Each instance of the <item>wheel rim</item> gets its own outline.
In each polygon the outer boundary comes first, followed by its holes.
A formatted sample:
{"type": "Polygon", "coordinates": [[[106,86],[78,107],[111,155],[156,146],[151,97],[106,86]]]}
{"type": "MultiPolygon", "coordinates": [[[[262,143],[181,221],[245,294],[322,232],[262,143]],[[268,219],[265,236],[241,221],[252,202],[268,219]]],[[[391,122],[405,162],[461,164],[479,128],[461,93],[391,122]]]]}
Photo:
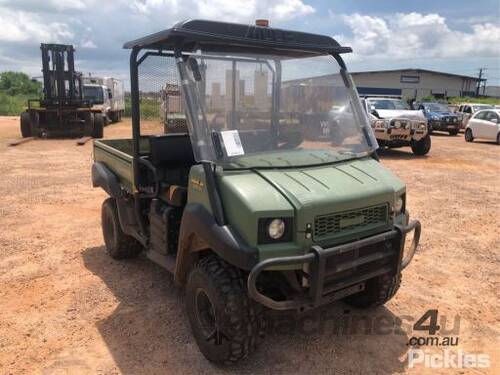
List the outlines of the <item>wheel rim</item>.
{"type": "Polygon", "coordinates": [[[216,317],[215,308],[206,292],[199,287],[196,292],[195,301],[197,318],[204,337],[207,342],[210,342],[214,345],[221,345],[225,338],[227,341],[227,336],[221,330],[216,317]]]}

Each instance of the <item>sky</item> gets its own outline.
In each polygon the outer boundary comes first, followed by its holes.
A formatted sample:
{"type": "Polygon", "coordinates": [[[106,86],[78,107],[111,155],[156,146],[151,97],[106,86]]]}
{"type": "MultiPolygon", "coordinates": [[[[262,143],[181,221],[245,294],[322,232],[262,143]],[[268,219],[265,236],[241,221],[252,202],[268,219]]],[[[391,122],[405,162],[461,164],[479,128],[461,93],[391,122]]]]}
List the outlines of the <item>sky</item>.
{"type": "Polygon", "coordinates": [[[171,27],[175,23],[185,19],[199,18],[253,24],[256,18],[269,18],[270,26],[330,35],[343,45],[352,46],[354,53],[344,56],[350,71],[378,70],[401,68],[421,68],[477,76],[479,68],[485,68],[484,73],[488,85],[500,85],[500,0],[455,1],[451,0],[432,1],[426,0],[411,1],[381,0],[376,1],[342,0],[134,0],[0,0],[0,71],[12,70],[25,72],[34,77],[41,75],[40,42],[73,44],[76,49],[76,69],[81,72],[117,77],[128,83],[128,51],[121,49],[124,42],[171,27]]]}

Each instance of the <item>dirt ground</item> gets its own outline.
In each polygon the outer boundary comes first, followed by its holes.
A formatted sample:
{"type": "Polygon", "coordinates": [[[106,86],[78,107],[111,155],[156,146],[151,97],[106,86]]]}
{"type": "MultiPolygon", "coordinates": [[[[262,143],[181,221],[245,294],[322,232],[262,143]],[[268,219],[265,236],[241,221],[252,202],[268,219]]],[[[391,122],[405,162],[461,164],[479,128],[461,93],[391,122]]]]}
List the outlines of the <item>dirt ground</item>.
{"type": "MultiPolygon", "coordinates": [[[[380,161],[407,183],[408,210],[422,221],[423,229],[421,246],[412,264],[405,270],[401,290],[387,305],[369,313],[352,309],[340,302],[326,310],[333,318],[329,320],[317,313],[299,321],[272,315],[268,336],[258,351],[236,367],[221,368],[208,363],[197,349],[185,314],[183,292],[175,287],[171,275],[144,258],[127,261],[114,261],[105,254],[100,226],[100,207],[106,193],[92,188],[90,182],[91,142],[79,148],[73,140],[38,140],[15,147],[6,147],[6,140],[18,136],[18,118],[0,118],[0,374],[79,374],[268,373],[345,374],[500,373],[500,291],[500,231],[498,227],[500,187],[500,147],[490,143],[465,143],[463,136],[434,135],[432,149],[428,157],[415,157],[406,149],[385,152],[380,161]],[[487,353],[492,365],[484,369],[430,369],[419,363],[413,368],[407,367],[408,340],[413,336],[427,336],[424,332],[411,330],[412,324],[429,309],[439,309],[442,336],[445,328],[451,329],[457,316],[459,327],[448,336],[459,337],[458,346],[451,349],[468,353],[487,353]],[[332,319],[377,318],[374,327],[387,321],[386,330],[339,332],[327,328],[332,319]]],[[[104,129],[107,139],[130,136],[130,122],[126,121],[104,129]]],[[[443,354],[443,347],[421,346],[425,352],[443,354]]]]}

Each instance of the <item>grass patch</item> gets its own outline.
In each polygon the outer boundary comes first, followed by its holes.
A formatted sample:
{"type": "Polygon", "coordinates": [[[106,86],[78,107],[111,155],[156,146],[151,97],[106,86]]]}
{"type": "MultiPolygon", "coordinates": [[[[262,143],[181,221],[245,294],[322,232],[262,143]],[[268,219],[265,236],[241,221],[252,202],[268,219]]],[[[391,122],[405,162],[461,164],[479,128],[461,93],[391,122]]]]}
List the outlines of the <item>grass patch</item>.
{"type": "MultiPolygon", "coordinates": [[[[160,102],[154,99],[140,98],[140,107],[141,119],[150,120],[160,120],[160,102]]],[[[131,117],[131,101],[130,97],[125,97],[125,104],[124,117],[131,117]]]]}
{"type": "Polygon", "coordinates": [[[20,115],[20,113],[24,111],[27,105],[27,102],[30,97],[25,95],[19,95],[13,96],[0,92],[0,115],[5,116],[15,116],[20,115]]]}
{"type": "Polygon", "coordinates": [[[500,105],[500,98],[496,98],[478,97],[480,98],[472,97],[451,97],[447,99],[450,104],[471,103],[483,104],[496,105],[500,105]]]}

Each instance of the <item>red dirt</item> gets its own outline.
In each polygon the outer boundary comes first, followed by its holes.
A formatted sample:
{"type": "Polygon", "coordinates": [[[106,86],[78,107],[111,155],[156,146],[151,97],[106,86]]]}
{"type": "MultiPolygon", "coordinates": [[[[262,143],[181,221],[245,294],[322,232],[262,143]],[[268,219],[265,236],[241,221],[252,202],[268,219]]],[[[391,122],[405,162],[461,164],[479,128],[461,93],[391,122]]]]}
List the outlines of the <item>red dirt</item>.
{"type": "MultiPolygon", "coordinates": [[[[402,334],[364,334],[336,335],[327,329],[307,334],[296,330],[272,330],[258,351],[239,365],[231,368],[219,368],[207,362],[200,353],[192,336],[184,309],[183,292],[175,287],[171,275],[143,258],[121,262],[112,260],[105,254],[100,226],[100,206],[106,195],[101,189],[92,189],[90,179],[92,142],[80,147],[75,146],[75,140],[38,140],[15,147],[5,147],[6,139],[18,136],[18,118],[0,118],[0,192],[2,197],[0,208],[0,374],[71,374],[232,373],[337,373],[341,374],[396,373],[500,373],[499,354],[500,321],[499,300],[500,232],[498,224],[500,187],[500,147],[487,143],[466,143],[461,135],[454,137],[434,135],[432,149],[428,157],[414,157],[408,149],[386,152],[380,160],[407,183],[408,210],[424,225],[421,246],[413,262],[405,271],[401,289],[394,299],[370,314],[392,321],[410,315],[413,319],[404,321],[411,324],[429,309],[436,309],[451,322],[456,315],[460,316],[459,348],[470,353],[483,352],[490,355],[492,365],[489,369],[433,370],[423,367],[407,368],[408,337],[425,335],[421,332],[408,330],[402,334]]],[[[106,138],[130,136],[130,122],[105,128],[106,138]]],[[[328,310],[347,317],[364,314],[338,303],[328,310]]],[[[428,352],[442,353],[442,347],[425,347],[428,352]]]]}

